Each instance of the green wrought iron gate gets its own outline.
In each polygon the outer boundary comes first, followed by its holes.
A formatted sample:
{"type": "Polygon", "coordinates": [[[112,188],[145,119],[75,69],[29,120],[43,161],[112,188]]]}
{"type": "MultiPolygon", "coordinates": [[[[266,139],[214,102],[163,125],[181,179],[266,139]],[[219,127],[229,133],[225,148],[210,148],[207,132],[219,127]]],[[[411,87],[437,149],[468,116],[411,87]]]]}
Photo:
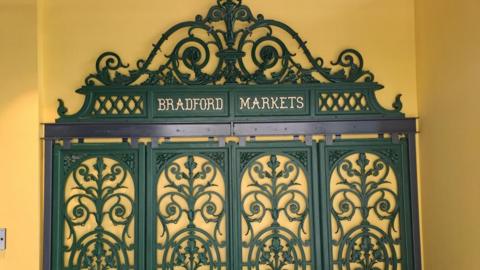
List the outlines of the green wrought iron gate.
{"type": "Polygon", "coordinates": [[[147,229],[149,236],[147,259],[147,269],[215,269],[230,269],[230,249],[232,241],[232,233],[229,229],[231,213],[230,189],[232,185],[230,176],[231,168],[229,153],[229,149],[225,147],[212,147],[212,145],[190,144],[173,144],[157,148],[149,149],[148,196],[148,220],[147,229]]]}
{"type": "Polygon", "coordinates": [[[138,266],[143,265],[145,228],[145,149],[143,145],[135,149],[123,144],[86,144],[84,145],[74,145],[69,149],[64,149],[59,145],[55,145],[54,160],[54,172],[55,182],[53,194],[54,205],[53,226],[53,269],[142,269],[138,266]]]}
{"type": "Polygon", "coordinates": [[[56,186],[54,192],[54,224],[53,269],[333,269],[412,269],[412,241],[407,150],[405,140],[395,143],[390,139],[358,139],[354,140],[338,140],[328,145],[322,141],[310,145],[297,141],[250,142],[243,146],[230,142],[223,147],[211,142],[165,143],[156,146],[140,144],[134,149],[128,144],[73,144],[67,150],[60,145],[55,146],[54,173],[56,186]]]}
{"type": "Polygon", "coordinates": [[[365,67],[362,55],[355,49],[342,50],[335,61],[329,62],[312,54],[296,31],[282,22],[254,14],[241,0],[217,0],[207,13],[173,26],[156,42],[149,55],[131,67],[114,52],[103,52],[97,59],[94,72],[87,76],[84,85],[76,91],[84,97],[83,107],[71,115],[61,98],[57,110],[59,117],[55,123],[45,125],[44,258],[44,270],[152,270],[156,269],[193,270],[219,269],[238,270],[421,270],[418,216],[415,149],[416,119],[404,117],[399,94],[390,109],[384,108],[377,100],[375,93],[383,87],[365,67]]]}

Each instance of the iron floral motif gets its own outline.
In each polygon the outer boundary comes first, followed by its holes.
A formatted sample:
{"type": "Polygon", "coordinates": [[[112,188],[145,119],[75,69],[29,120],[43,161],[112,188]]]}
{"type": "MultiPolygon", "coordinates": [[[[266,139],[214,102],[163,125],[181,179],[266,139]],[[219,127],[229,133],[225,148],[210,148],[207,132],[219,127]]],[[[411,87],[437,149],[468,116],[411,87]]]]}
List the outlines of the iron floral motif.
{"type": "Polygon", "coordinates": [[[241,213],[246,225],[243,235],[243,247],[248,249],[248,260],[246,264],[251,269],[257,269],[261,267],[268,267],[265,269],[279,270],[291,267],[305,269],[309,263],[307,259],[306,250],[309,246],[308,229],[308,195],[298,188],[304,184],[300,183],[299,175],[302,169],[291,158],[283,162],[279,162],[279,156],[271,154],[266,164],[259,161],[262,157],[257,158],[245,169],[242,180],[248,183],[247,189],[242,191],[241,202],[241,213]],[[255,224],[265,225],[265,221],[270,223],[263,229],[256,231],[255,224]]]}
{"type": "Polygon", "coordinates": [[[202,155],[209,158],[210,159],[216,163],[220,168],[225,169],[225,153],[221,152],[213,151],[215,152],[205,152],[199,153],[202,155]]]}
{"type": "Polygon", "coordinates": [[[131,269],[134,262],[129,260],[129,255],[134,249],[134,237],[129,230],[134,221],[135,205],[135,200],[127,191],[134,187],[127,168],[116,162],[111,165],[106,165],[104,157],[99,156],[83,161],[73,170],[71,175],[72,187],[65,196],[65,205],[66,211],[65,216],[66,232],[65,239],[66,243],[64,252],[69,254],[65,263],[68,268],[95,269],[105,270],[110,269],[131,269]],[[94,159],[94,163],[90,166],[88,162],[94,159]],[[88,231],[86,225],[94,229],[88,231]],[[112,224],[115,230],[111,230],[112,224]]]}
{"type": "Polygon", "coordinates": [[[374,81],[374,74],[365,69],[363,57],[356,49],[346,49],[341,51],[336,60],[328,64],[320,57],[314,57],[306,46],[306,42],[289,26],[279,21],[265,18],[262,14],[254,16],[249,7],[243,4],[241,0],[218,0],[205,16],[198,15],[192,20],[178,23],[164,33],[146,58],[138,60],[135,67],[131,67],[122,61],[119,55],[113,52],[102,53],[97,59],[94,72],[87,76],[85,83],[77,92],[86,96],[84,104],[76,114],[67,114],[68,110],[61,98],[57,109],[60,121],[122,119],[129,117],[138,121],[160,121],[152,110],[158,109],[147,92],[156,92],[164,86],[171,88],[176,85],[200,86],[211,85],[244,85],[308,84],[315,87],[308,90],[315,92],[315,106],[311,108],[318,116],[353,115],[376,115],[403,116],[400,95],[396,95],[392,110],[383,108],[376,99],[375,92],[384,87],[374,81]]]}
{"type": "Polygon", "coordinates": [[[340,160],[334,168],[339,178],[336,187],[330,186],[334,190],[330,196],[330,213],[336,228],[332,233],[336,236],[332,241],[333,246],[336,247],[334,263],[339,269],[392,270],[398,269],[401,260],[399,252],[400,238],[398,220],[399,216],[398,195],[396,189],[391,186],[396,184],[396,180],[391,176],[390,167],[386,161],[376,155],[373,162],[367,157],[367,153],[362,152],[352,154],[340,160]]]}
{"type": "Polygon", "coordinates": [[[335,162],[336,162],[343,156],[349,152],[351,151],[349,150],[333,150],[329,152],[328,159],[328,163],[331,168],[335,162]]]}
{"type": "Polygon", "coordinates": [[[207,266],[211,269],[220,269],[222,262],[222,258],[220,254],[220,249],[225,248],[225,241],[218,241],[225,232],[225,228],[221,225],[225,215],[225,202],[224,197],[221,193],[216,182],[219,171],[216,164],[207,159],[199,164],[201,159],[192,155],[187,155],[185,163],[179,164],[179,160],[186,156],[181,156],[167,163],[163,169],[166,183],[161,187],[166,191],[159,193],[157,201],[158,209],[157,216],[161,228],[160,234],[164,240],[157,244],[158,249],[163,250],[163,261],[158,265],[164,269],[172,269],[179,267],[192,270],[207,266]],[[184,220],[188,221],[185,227],[172,234],[168,224],[177,224],[184,220]],[[215,224],[211,233],[201,226],[205,224],[215,224]]]}
{"type": "Polygon", "coordinates": [[[244,170],[244,169],[250,161],[256,157],[261,155],[263,153],[259,152],[241,152],[240,155],[240,170],[244,170]]]}
{"type": "Polygon", "coordinates": [[[360,53],[353,49],[347,49],[340,53],[337,60],[331,62],[333,68],[325,66],[323,58],[313,57],[306,44],[292,28],[281,22],[265,18],[260,14],[255,17],[248,6],[242,4],[242,0],[217,0],[217,4],[211,8],[206,16],[197,15],[193,21],[185,21],[174,26],[164,33],[147,58],[137,61],[136,68],[130,69],[115,52],[106,52],[100,55],[96,62],[96,72],[88,76],[85,81],[86,86],[101,85],[115,85],[119,86],[136,85],[173,85],[177,84],[198,85],[229,83],[257,84],[308,83],[318,83],[322,80],[330,82],[373,82],[374,74],[363,69],[363,59],[360,53]],[[295,55],[281,37],[280,33],[284,33],[298,44],[301,53],[308,60],[309,66],[305,67],[294,59],[295,55]],[[162,50],[166,50],[164,44],[179,33],[183,35],[171,51],[165,54],[162,64],[155,66],[155,59],[162,50]],[[253,69],[247,67],[247,62],[254,65],[253,69]]]}
{"type": "Polygon", "coordinates": [[[76,163],[81,161],[82,160],[86,157],[87,157],[87,154],[83,153],[71,153],[73,154],[68,154],[64,155],[63,162],[63,170],[64,174],[68,173],[75,165],[76,163]]]}
{"type": "Polygon", "coordinates": [[[303,151],[294,151],[292,152],[286,152],[293,157],[301,164],[306,168],[310,167],[308,165],[309,158],[308,153],[309,152],[303,151]]]}
{"type": "Polygon", "coordinates": [[[158,174],[167,163],[171,159],[179,154],[176,153],[166,152],[161,152],[156,154],[155,163],[156,173],[158,174]]]}

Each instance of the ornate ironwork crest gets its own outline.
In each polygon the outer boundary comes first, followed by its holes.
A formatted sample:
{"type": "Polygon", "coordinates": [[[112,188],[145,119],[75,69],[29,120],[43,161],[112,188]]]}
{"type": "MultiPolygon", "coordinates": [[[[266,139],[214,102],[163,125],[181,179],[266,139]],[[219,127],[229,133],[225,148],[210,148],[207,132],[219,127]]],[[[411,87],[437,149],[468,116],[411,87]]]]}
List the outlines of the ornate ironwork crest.
{"type": "Polygon", "coordinates": [[[284,83],[317,83],[321,81],[334,82],[373,82],[374,75],[363,68],[363,59],[360,53],[353,49],[344,50],[331,65],[338,67],[336,71],[331,67],[326,66],[322,57],[314,57],[306,46],[306,42],[294,30],[284,23],[266,18],[261,14],[254,16],[249,7],[243,5],[241,0],[218,0],[216,5],[211,8],[206,16],[197,15],[194,20],[180,23],[172,27],[162,36],[146,59],[137,60],[136,67],[125,72],[129,68],[115,52],[105,52],[97,59],[96,72],[89,75],[85,81],[86,85],[173,85],[177,84],[198,85],[225,83],[267,84],[284,83]],[[310,66],[306,67],[294,60],[295,54],[278,34],[279,29],[289,35],[298,45],[302,54],[307,58],[310,66]],[[165,54],[166,61],[155,67],[155,58],[162,53],[163,46],[169,39],[182,30],[186,30],[186,36],[179,40],[171,51],[165,54]],[[214,67],[209,73],[204,69],[211,63],[214,67]],[[247,67],[246,61],[253,62],[253,70],[247,67]]]}
{"type": "MultiPolygon", "coordinates": [[[[61,121],[122,119],[126,117],[151,121],[158,117],[164,120],[168,115],[162,115],[164,109],[172,109],[173,117],[180,118],[185,111],[188,116],[199,115],[184,109],[189,107],[188,100],[177,99],[165,100],[162,106],[155,108],[160,93],[179,92],[177,86],[196,86],[186,93],[193,95],[192,99],[199,98],[199,90],[208,85],[216,85],[225,90],[226,94],[233,92],[241,92],[245,88],[235,89],[231,86],[260,85],[301,85],[308,86],[308,91],[315,91],[315,106],[310,106],[309,101],[288,96],[293,94],[288,92],[285,98],[291,98],[290,102],[275,103],[263,101],[261,96],[257,101],[252,97],[252,108],[265,111],[262,115],[277,115],[283,113],[282,109],[291,109],[285,111],[286,115],[303,115],[309,112],[316,116],[335,115],[390,115],[396,117],[404,116],[400,113],[402,107],[399,94],[393,104],[393,110],[386,110],[377,102],[374,92],[384,87],[375,82],[373,73],[365,69],[362,55],[354,49],[343,50],[335,60],[328,63],[321,57],[315,57],[306,46],[306,42],[288,25],[279,21],[267,18],[260,14],[255,16],[248,6],[244,5],[241,0],[218,0],[205,16],[198,15],[192,20],[178,23],[164,33],[146,58],[138,60],[134,66],[126,64],[116,52],[105,52],[97,58],[95,71],[85,78],[85,85],[76,92],[86,95],[85,104],[79,112],[69,116],[63,101],[59,100],[58,113],[61,121]],[[295,99],[299,105],[309,103],[304,107],[298,106],[297,111],[292,111],[295,99]]],[[[236,108],[234,115],[226,115],[221,108],[238,106],[241,100],[235,101],[235,97],[226,98],[215,96],[208,100],[208,95],[203,107],[200,99],[198,108],[192,105],[193,112],[213,110],[202,116],[236,117],[249,115],[236,108]]],[[[294,92],[299,87],[287,87],[294,92]]],[[[314,98],[307,94],[305,99],[314,98]]]]}

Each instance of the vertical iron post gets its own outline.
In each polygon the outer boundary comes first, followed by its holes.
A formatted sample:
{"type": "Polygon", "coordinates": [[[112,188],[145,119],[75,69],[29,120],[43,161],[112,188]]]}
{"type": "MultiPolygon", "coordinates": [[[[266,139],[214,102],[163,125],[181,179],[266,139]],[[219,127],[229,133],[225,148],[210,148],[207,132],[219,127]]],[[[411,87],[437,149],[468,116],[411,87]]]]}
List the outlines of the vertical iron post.
{"type": "Polygon", "coordinates": [[[44,142],[44,199],[43,197],[44,202],[43,229],[43,270],[51,270],[51,255],[52,217],[52,195],[53,165],[52,161],[53,157],[53,139],[45,139],[44,142]]]}
{"type": "Polygon", "coordinates": [[[410,191],[411,205],[412,222],[413,250],[413,254],[414,268],[417,270],[421,270],[422,268],[421,250],[420,235],[420,222],[419,213],[418,190],[417,168],[416,145],[416,132],[408,132],[408,144],[409,166],[410,191]]]}

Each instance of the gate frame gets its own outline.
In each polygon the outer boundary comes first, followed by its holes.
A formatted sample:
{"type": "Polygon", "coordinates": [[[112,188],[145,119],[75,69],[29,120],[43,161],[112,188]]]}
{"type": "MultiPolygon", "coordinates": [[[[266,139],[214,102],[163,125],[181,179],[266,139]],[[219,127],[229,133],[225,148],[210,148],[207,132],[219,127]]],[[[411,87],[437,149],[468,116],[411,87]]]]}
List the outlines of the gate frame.
{"type": "Polygon", "coordinates": [[[51,270],[52,238],[53,147],[56,141],[63,141],[63,148],[69,148],[73,140],[83,143],[85,139],[98,138],[117,138],[130,143],[132,147],[138,147],[138,138],[152,138],[152,144],[157,144],[159,138],[183,137],[206,137],[217,138],[219,145],[224,146],[226,137],[239,137],[243,147],[248,137],[291,135],[297,137],[304,136],[306,144],[311,144],[313,135],[325,135],[325,143],[330,144],[345,134],[374,134],[381,138],[388,133],[393,142],[398,142],[401,135],[407,139],[412,225],[414,270],[421,270],[421,263],[416,148],[416,119],[404,117],[399,94],[394,101],[392,110],[385,109],[378,102],[374,93],[384,87],[374,81],[374,74],[364,68],[363,59],[360,53],[352,49],[343,50],[336,61],[331,62],[331,67],[325,67],[323,58],[313,57],[306,44],[292,28],[279,21],[267,19],[261,14],[255,17],[249,8],[239,0],[217,0],[206,16],[197,15],[194,20],[178,23],[164,33],[147,57],[138,61],[135,69],[129,69],[115,52],[105,52],[98,57],[95,72],[86,77],[85,85],[76,91],[85,96],[85,101],[79,112],[69,115],[63,101],[59,100],[58,112],[59,117],[55,123],[44,124],[44,178],[43,269],[51,270]],[[174,86],[179,84],[188,87],[190,93],[211,93],[224,95],[225,112],[220,113],[195,111],[172,116],[162,115],[155,109],[154,104],[159,95],[177,94],[179,88],[184,93],[185,88],[174,86]],[[306,107],[298,110],[266,112],[258,110],[243,114],[238,108],[238,93],[265,93],[270,94],[281,92],[290,95],[302,92],[306,107]],[[185,44],[193,40],[208,50],[204,61],[217,60],[220,64],[216,70],[209,73],[202,70],[201,52],[191,46],[183,50],[177,45],[160,67],[152,67],[162,46],[172,35],[185,28],[208,31],[215,40],[206,41],[188,36],[179,40],[177,44],[185,44]],[[304,67],[295,61],[286,44],[274,35],[273,28],[281,30],[298,45],[298,50],[307,60],[309,67],[304,67]],[[270,33],[252,41],[248,34],[257,29],[268,29],[270,33]],[[245,68],[242,58],[252,59],[256,69],[253,73],[245,68]],[[281,72],[267,72],[272,63],[279,63],[281,72]],[[280,49],[270,46],[260,46],[266,40],[279,44],[280,49]],[[253,43],[252,54],[247,54],[243,45],[253,43]],[[178,66],[183,63],[193,76],[188,76],[178,66]],[[215,53],[210,53],[207,44],[213,44],[219,50],[215,53]],[[240,29],[234,24],[238,21],[248,23],[246,27],[240,29]],[[223,34],[213,25],[224,23],[223,34]],[[314,100],[323,102],[322,109],[314,100]],[[258,56],[253,49],[259,49],[258,56]]]}
{"type": "Polygon", "coordinates": [[[421,270],[421,252],[418,201],[418,189],[416,151],[416,118],[406,118],[404,119],[350,120],[329,121],[289,122],[268,122],[256,123],[234,122],[218,124],[206,123],[175,124],[127,123],[114,124],[110,123],[74,123],[68,124],[64,123],[44,124],[44,215],[43,246],[43,270],[51,269],[52,235],[52,209],[53,165],[53,146],[56,141],[63,141],[64,147],[68,148],[72,140],[76,139],[81,143],[84,139],[107,138],[121,138],[125,141],[129,141],[132,147],[136,147],[139,138],[152,138],[152,141],[156,141],[160,138],[181,137],[217,137],[220,145],[225,144],[225,138],[231,136],[240,137],[240,146],[248,137],[263,136],[278,136],[282,135],[305,136],[305,143],[310,144],[313,135],[324,135],[328,145],[343,134],[377,134],[382,137],[386,134],[390,134],[393,141],[398,140],[400,135],[405,135],[408,143],[408,156],[410,188],[410,200],[412,220],[413,261],[415,270],[421,270]]]}

